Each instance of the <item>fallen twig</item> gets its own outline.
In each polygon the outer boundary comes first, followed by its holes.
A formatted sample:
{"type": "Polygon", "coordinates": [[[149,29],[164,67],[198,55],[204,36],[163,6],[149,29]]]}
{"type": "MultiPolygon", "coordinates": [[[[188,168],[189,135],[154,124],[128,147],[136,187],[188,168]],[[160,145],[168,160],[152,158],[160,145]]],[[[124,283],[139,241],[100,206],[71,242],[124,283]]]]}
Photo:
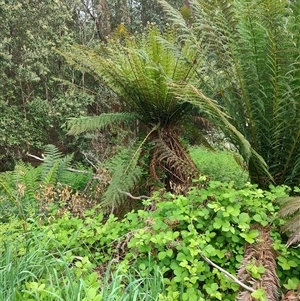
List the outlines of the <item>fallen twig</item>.
{"type": "Polygon", "coordinates": [[[135,197],[137,196],[134,196],[128,192],[126,192],[119,190],[119,192],[124,194],[128,196],[133,199],[139,200],[144,199],[149,199],[150,197],[143,195],[135,197]]]}
{"type": "Polygon", "coordinates": [[[256,291],[252,288],[246,285],[234,276],[232,275],[228,272],[213,262],[205,256],[202,254],[200,254],[203,259],[208,263],[214,267],[216,268],[223,273],[228,277],[232,279],[233,281],[241,286],[247,290],[251,292],[252,292],[256,291]]]}

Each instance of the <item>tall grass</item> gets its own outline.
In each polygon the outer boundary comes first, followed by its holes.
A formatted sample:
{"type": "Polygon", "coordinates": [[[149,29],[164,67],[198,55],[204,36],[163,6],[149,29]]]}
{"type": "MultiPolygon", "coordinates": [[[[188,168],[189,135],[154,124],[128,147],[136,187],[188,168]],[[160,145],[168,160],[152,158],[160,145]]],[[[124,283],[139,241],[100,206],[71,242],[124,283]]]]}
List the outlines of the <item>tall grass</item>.
{"type": "Polygon", "coordinates": [[[164,285],[163,276],[161,272],[158,268],[154,269],[150,265],[150,261],[146,270],[154,270],[146,276],[140,271],[135,269],[127,272],[126,273],[122,272],[122,268],[119,266],[115,272],[112,272],[113,260],[109,266],[104,279],[104,284],[103,289],[101,293],[102,301],[152,301],[161,300],[160,297],[164,291],[164,285]]]}
{"type": "MultiPolygon", "coordinates": [[[[33,233],[28,239],[24,234],[24,242],[19,240],[3,242],[0,248],[0,301],[18,301],[22,300],[31,301],[35,300],[42,301],[115,301],[152,301],[159,300],[159,296],[164,290],[164,285],[163,276],[159,269],[155,269],[149,265],[143,272],[143,273],[135,269],[130,269],[125,272],[113,259],[110,263],[104,275],[98,275],[93,268],[95,265],[90,264],[86,269],[84,262],[80,256],[71,257],[67,255],[70,250],[63,251],[49,246],[53,246],[53,243],[47,242],[43,236],[45,235],[42,231],[38,234],[33,233]],[[149,274],[144,271],[151,271],[149,274]]],[[[73,254],[76,254],[76,250],[71,250],[73,254]]],[[[59,241],[55,244],[59,247],[59,241]]]]}
{"type": "Polygon", "coordinates": [[[78,278],[72,269],[69,262],[65,261],[63,254],[56,250],[48,250],[46,244],[42,242],[41,237],[33,236],[24,243],[16,243],[11,241],[3,244],[2,249],[2,253],[0,253],[0,301],[35,300],[45,300],[49,301],[60,300],[64,301],[69,300],[82,300],[86,293],[86,288],[82,279],[78,278]]]}

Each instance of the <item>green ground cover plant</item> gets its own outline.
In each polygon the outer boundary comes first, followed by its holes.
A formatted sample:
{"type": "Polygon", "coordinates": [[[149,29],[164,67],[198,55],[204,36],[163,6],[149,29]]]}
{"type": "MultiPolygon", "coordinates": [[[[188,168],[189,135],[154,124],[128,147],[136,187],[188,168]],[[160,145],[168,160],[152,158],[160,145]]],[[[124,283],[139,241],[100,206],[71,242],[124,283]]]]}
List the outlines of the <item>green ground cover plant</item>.
{"type": "MultiPolygon", "coordinates": [[[[249,278],[245,284],[254,279],[259,280],[270,274],[269,267],[262,262],[244,262],[244,249],[247,244],[254,249],[261,240],[263,229],[268,228],[273,248],[277,255],[273,265],[282,288],[277,288],[280,294],[299,285],[300,271],[295,268],[300,264],[300,255],[297,249],[285,247],[285,239],[278,229],[284,222],[277,217],[278,208],[274,200],[287,195],[288,191],[286,186],[272,187],[270,192],[261,190],[250,184],[241,189],[235,189],[233,183],[222,183],[218,181],[211,181],[206,188],[199,190],[196,183],[186,196],[160,192],[144,202],[144,210],[130,211],[122,220],[113,215],[105,215],[93,209],[86,211],[84,218],[75,217],[68,213],[56,218],[54,213],[43,219],[38,217],[19,221],[13,218],[0,226],[0,251],[1,255],[0,274],[3,283],[8,283],[14,279],[8,272],[10,267],[15,269],[15,293],[10,291],[12,287],[7,285],[1,288],[2,297],[14,293],[17,298],[12,300],[77,300],[78,296],[83,300],[160,300],[164,301],[181,300],[234,300],[243,289],[218,269],[209,264],[207,258],[233,275],[244,267],[249,278]],[[111,295],[111,299],[104,298],[111,295]],[[122,295],[124,299],[118,299],[122,295]]],[[[254,292],[259,300],[264,300],[265,291],[263,286],[254,292]]]]}

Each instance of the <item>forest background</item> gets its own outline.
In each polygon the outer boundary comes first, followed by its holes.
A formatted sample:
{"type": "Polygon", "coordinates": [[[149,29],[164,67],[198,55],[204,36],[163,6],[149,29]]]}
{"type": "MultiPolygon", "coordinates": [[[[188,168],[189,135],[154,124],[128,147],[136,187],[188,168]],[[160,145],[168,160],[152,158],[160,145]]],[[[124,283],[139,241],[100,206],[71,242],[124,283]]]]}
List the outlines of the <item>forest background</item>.
{"type": "Polygon", "coordinates": [[[0,221],[1,225],[0,300],[252,300],[300,300],[299,208],[300,146],[299,82],[300,76],[299,16],[300,4],[294,1],[173,0],[169,1],[88,0],[0,1],[0,221]]]}

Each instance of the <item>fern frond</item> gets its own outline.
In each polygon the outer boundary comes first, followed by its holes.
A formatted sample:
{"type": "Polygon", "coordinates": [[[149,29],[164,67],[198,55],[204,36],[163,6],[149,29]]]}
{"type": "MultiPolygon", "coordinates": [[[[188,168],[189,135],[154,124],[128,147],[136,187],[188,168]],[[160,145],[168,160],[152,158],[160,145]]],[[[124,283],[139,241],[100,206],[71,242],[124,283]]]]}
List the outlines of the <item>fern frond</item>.
{"type": "Polygon", "coordinates": [[[189,32],[189,27],[181,13],[166,1],[162,0],[157,0],[157,2],[161,5],[163,9],[166,13],[168,17],[171,22],[176,24],[181,29],[185,28],[187,32],[188,30],[189,32]]]}
{"type": "Polygon", "coordinates": [[[230,117],[229,121],[248,141],[255,152],[251,152],[251,160],[248,152],[244,152],[245,160],[249,162],[249,170],[253,181],[266,188],[271,180],[278,184],[283,183],[293,186],[298,184],[300,171],[300,119],[299,115],[300,105],[298,100],[300,95],[300,61],[299,16],[300,6],[298,1],[283,1],[279,0],[269,1],[251,0],[247,1],[241,0],[190,0],[192,7],[194,19],[191,27],[187,27],[180,16],[164,0],[159,0],[177,28],[180,35],[180,40],[196,49],[203,62],[201,66],[207,66],[205,70],[205,94],[211,98],[216,98],[230,117]],[[262,160],[258,155],[262,155],[268,167],[262,165],[262,160]]]}
{"type": "Polygon", "coordinates": [[[193,179],[198,177],[199,173],[195,165],[181,144],[178,139],[178,133],[173,128],[162,128],[158,135],[158,138],[154,140],[155,144],[153,151],[152,159],[150,165],[150,175],[156,180],[164,181],[167,187],[167,189],[175,193],[186,193],[193,179]],[[161,180],[159,175],[162,171],[166,177],[161,180]]]}
{"type": "Polygon", "coordinates": [[[176,123],[182,116],[183,110],[186,114],[191,107],[178,101],[169,85],[169,81],[183,83],[194,80],[198,65],[194,62],[197,57],[197,53],[194,48],[187,45],[179,50],[171,44],[177,44],[177,37],[175,29],[169,29],[164,36],[157,27],[154,26],[147,29],[146,33],[140,37],[136,38],[127,38],[123,44],[112,41],[105,47],[101,48],[99,51],[79,46],[73,47],[67,52],[61,52],[69,62],[79,68],[83,66],[92,74],[99,78],[129,106],[131,111],[136,113],[141,121],[145,124],[149,126],[160,123],[163,125],[171,122],[176,123]]]}
{"type": "Polygon", "coordinates": [[[65,156],[58,150],[56,146],[52,145],[47,145],[45,148],[44,161],[40,167],[42,171],[41,183],[45,185],[50,184],[54,185],[58,182],[64,183],[67,182],[69,172],[68,169],[70,167],[73,157],[73,153],[65,156]]]}
{"type": "Polygon", "coordinates": [[[63,157],[62,153],[60,152],[56,146],[50,144],[45,146],[44,159],[42,166],[42,181],[46,178],[48,174],[51,170],[55,163],[63,157]]]}
{"type": "Polygon", "coordinates": [[[87,117],[73,118],[68,119],[67,124],[69,129],[68,134],[71,135],[76,135],[87,131],[100,130],[112,124],[124,122],[128,122],[138,119],[137,115],[132,113],[103,113],[98,116],[87,117]]]}
{"type": "Polygon", "coordinates": [[[57,182],[62,183],[68,183],[70,172],[68,169],[71,167],[71,163],[73,159],[74,155],[73,154],[70,154],[66,155],[58,160],[57,180],[57,182]]]}
{"type": "Polygon", "coordinates": [[[278,199],[278,202],[282,202],[283,204],[280,209],[279,211],[279,215],[282,217],[287,217],[292,215],[298,211],[300,211],[300,197],[288,197],[286,198],[282,198],[278,199]]]}
{"type": "MultiPolygon", "coordinates": [[[[292,233],[289,238],[286,244],[287,247],[289,247],[294,244],[300,242],[300,231],[295,231],[297,232],[292,233]]],[[[299,230],[299,227],[298,228],[299,230]]]]}
{"type": "Polygon", "coordinates": [[[24,199],[31,200],[36,200],[35,196],[36,192],[39,188],[40,179],[41,175],[41,171],[40,168],[35,168],[30,165],[26,165],[25,163],[20,162],[20,163],[16,165],[14,170],[13,173],[13,180],[15,185],[15,189],[22,193],[20,193],[24,199]]]}
{"type": "Polygon", "coordinates": [[[48,185],[55,185],[57,182],[58,174],[59,162],[57,161],[55,161],[50,169],[44,177],[43,180],[43,185],[47,186],[48,185]]]}
{"type": "Polygon", "coordinates": [[[15,194],[15,188],[12,188],[5,178],[1,176],[0,179],[0,202],[3,201],[9,200],[15,202],[16,197],[15,194]]]}
{"type": "Polygon", "coordinates": [[[142,168],[138,164],[141,152],[141,148],[133,148],[124,150],[112,158],[108,164],[108,168],[112,174],[112,178],[110,183],[108,187],[103,196],[101,204],[104,208],[108,208],[112,211],[125,201],[127,197],[123,192],[131,192],[135,186],[141,178],[144,172],[142,168]]]}
{"type": "Polygon", "coordinates": [[[279,216],[284,218],[288,218],[286,222],[282,227],[282,230],[288,234],[289,238],[287,242],[287,246],[289,246],[299,241],[300,241],[300,197],[298,196],[296,197],[292,197],[282,198],[278,199],[279,202],[283,202],[283,204],[280,209],[279,212],[279,216]]]}
{"type": "Polygon", "coordinates": [[[298,233],[300,228],[300,214],[298,211],[298,213],[291,217],[290,218],[282,227],[282,230],[285,232],[292,233],[290,234],[298,233]]]}
{"type": "MultiPolygon", "coordinates": [[[[237,146],[245,161],[248,161],[251,156],[253,151],[249,143],[241,133],[229,122],[229,118],[221,109],[217,102],[210,98],[206,96],[198,89],[193,86],[188,86],[185,90],[184,96],[183,100],[191,103],[195,106],[199,108],[203,115],[213,124],[219,127],[235,146],[237,146]]],[[[261,166],[266,169],[263,160],[261,160],[261,166]]],[[[179,95],[180,99],[183,97],[179,95]]]]}

